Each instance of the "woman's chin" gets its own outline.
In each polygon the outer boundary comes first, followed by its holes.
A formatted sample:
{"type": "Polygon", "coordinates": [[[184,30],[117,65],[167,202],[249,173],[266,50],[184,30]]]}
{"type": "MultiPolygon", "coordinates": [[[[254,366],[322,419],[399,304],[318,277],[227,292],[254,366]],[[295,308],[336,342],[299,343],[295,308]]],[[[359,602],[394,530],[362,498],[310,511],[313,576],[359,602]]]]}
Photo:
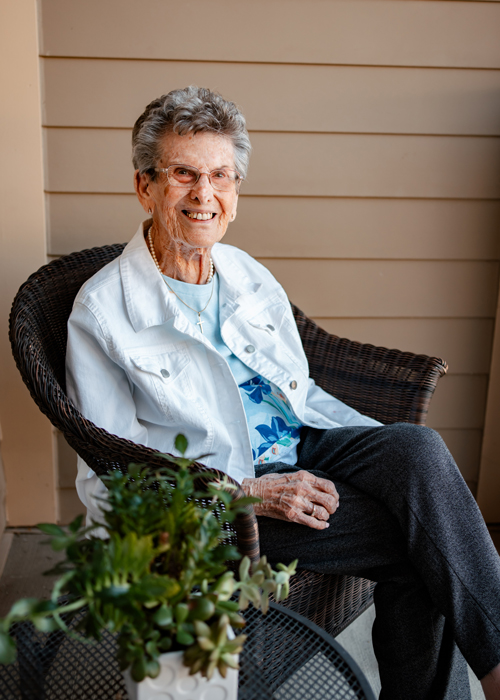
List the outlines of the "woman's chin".
{"type": "Polygon", "coordinates": [[[182,228],[182,237],[185,243],[193,247],[210,247],[221,240],[226,232],[227,226],[223,228],[219,226],[207,225],[211,222],[199,222],[200,226],[198,223],[194,223],[182,228]]]}

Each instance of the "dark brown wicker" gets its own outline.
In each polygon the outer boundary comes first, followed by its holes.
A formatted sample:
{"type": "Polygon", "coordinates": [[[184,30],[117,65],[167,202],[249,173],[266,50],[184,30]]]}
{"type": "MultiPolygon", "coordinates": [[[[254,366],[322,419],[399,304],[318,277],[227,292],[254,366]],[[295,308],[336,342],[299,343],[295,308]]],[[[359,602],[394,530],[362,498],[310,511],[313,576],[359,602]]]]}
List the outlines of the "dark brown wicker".
{"type": "MultiPolygon", "coordinates": [[[[67,322],[76,293],[86,280],[121,253],[123,243],[74,253],[54,261],[34,273],[20,289],[14,301],[10,318],[10,339],[17,366],[33,398],[41,410],[64,435],[67,441],[97,474],[102,475],[113,469],[125,469],[129,462],[144,462],[154,466],[163,463],[157,451],[110,434],[83,417],[65,394],[65,356],[67,337],[67,322]]],[[[292,307],[310,364],[311,375],[320,386],[355,408],[385,423],[405,421],[421,424],[425,422],[429,402],[438,380],[447,370],[446,364],[442,360],[354,342],[328,334],[295,307],[292,307]]],[[[308,617],[334,636],[344,628],[371,603],[374,583],[353,577],[325,575],[304,571],[294,578],[287,606],[308,617]]],[[[259,554],[258,528],[253,511],[249,508],[233,526],[239,550],[255,559],[259,554]]]]}

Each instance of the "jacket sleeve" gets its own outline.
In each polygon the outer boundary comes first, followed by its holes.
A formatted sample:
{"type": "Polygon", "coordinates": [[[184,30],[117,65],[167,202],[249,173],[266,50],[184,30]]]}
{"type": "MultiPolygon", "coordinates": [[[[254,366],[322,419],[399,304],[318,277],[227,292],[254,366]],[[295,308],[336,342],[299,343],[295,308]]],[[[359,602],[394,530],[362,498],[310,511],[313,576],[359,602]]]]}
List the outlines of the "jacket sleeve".
{"type": "MultiPolygon", "coordinates": [[[[84,305],[76,302],[68,322],[68,340],[66,358],[66,371],[67,393],[78,409],[86,418],[113,434],[130,439],[143,444],[147,444],[148,436],[146,428],[138,422],[130,385],[126,373],[110,356],[102,327],[89,309],[84,305]]],[[[104,484],[82,458],[78,457],[78,472],[76,480],[76,487],[79,498],[87,509],[87,524],[101,521],[100,499],[105,498],[107,491],[104,484]]],[[[100,528],[93,535],[104,537],[104,531],[100,528]]]]}
{"type": "Polygon", "coordinates": [[[68,322],[68,340],[66,358],[67,393],[76,406],[85,417],[111,433],[138,443],[147,445],[148,437],[147,429],[138,420],[130,382],[125,371],[113,358],[110,351],[111,341],[106,338],[105,330],[92,312],[86,305],[76,302],[68,322]]]}
{"type": "Polygon", "coordinates": [[[382,425],[379,421],[363,414],[321,389],[310,377],[309,382],[306,404],[307,408],[322,416],[334,421],[340,426],[378,426],[382,425]]]}

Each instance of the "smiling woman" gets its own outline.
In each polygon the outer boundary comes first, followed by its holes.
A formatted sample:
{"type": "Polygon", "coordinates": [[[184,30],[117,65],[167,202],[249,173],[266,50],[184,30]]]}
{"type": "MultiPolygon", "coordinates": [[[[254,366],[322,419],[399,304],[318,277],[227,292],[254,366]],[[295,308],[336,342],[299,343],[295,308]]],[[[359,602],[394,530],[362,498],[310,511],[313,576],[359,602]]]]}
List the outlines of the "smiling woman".
{"type": "MultiPolygon", "coordinates": [[[[147,107],[133,128],[134,186],[147,217],[121,255],[91,278],[78,293],[68,325],[67,391],[84,416],[113,434],[167,452],[173,452],[177,433],[186,433],[194,456],[204,454],[203,462],[238,479],[246,493],[262,499],[256,505],[262,550],[272,562],[299,559],[299,566],[317,572],[352,574],[376,581],[375,598],[377,613],[373,637],[380,670],[384,700],[469,700],[467,669],[458,647],[484,685],[488,700],[499,698],[500,656],[500,562],[481,515],[446,446],[434,431],[410,424],[381,425],[325,392],[310,378],[307,361],[287,296],[270,272],[244,252],[220,242],[236,213],[240,187],[247,171],[250,146],[244,118],[234,104],[205,89],[191,87],[157,98],[147,107]]],[[[96,475],[80,459],[77,489],[91,519],[99,517],[95,499],[107,493],[96,475]]]]}
{"type": "Polygon", "coordinates": [[[212,246],[221,240],[227,229],[228,224],[236,215],[239,185],[243,177],[234,170],[234,148],[229,138],[210,132],[199,132],[183,136],[176,133],[167,133],[162,140],[162,153],[153,180],[148,173],[136,171],[134,183],[138,197],[145,211],[152,214],[153,220],[150,237],[161,271],[169,277],[189,283],[205,284],[209,275],[212,246]],[[224,183],[222,190],[220,183],[224,183]]]}

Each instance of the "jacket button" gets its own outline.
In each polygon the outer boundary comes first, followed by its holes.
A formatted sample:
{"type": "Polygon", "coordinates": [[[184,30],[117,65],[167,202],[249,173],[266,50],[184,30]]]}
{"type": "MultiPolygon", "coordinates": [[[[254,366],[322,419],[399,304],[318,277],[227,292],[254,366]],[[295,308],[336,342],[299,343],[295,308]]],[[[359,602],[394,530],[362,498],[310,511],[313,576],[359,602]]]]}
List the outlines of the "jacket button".
{"type": "Polygon", "coordinates": [[[160,371],[161,375],[165,378],[167,378],[171,375],[170,374],[166,369],[161,369],[160,371]]]}
{"type": "Polygon", "coordinates": [[[272,325],[271,324],[267,324],[267,328],[271,331],[275,331],[275,327],[272,325]]]}
{"type": "Polygon", "coordinates": [[[290,382],[290,385],[289,385],[292,390],[295,390],[297,387],[297,382],[294,380],[290,382]]]}
{"type": "Polygon", "coordinates": [[[253,345],[249,345],[244,349],[249,353],[254,353],[255,351],[255,347],[253,345]]]}

